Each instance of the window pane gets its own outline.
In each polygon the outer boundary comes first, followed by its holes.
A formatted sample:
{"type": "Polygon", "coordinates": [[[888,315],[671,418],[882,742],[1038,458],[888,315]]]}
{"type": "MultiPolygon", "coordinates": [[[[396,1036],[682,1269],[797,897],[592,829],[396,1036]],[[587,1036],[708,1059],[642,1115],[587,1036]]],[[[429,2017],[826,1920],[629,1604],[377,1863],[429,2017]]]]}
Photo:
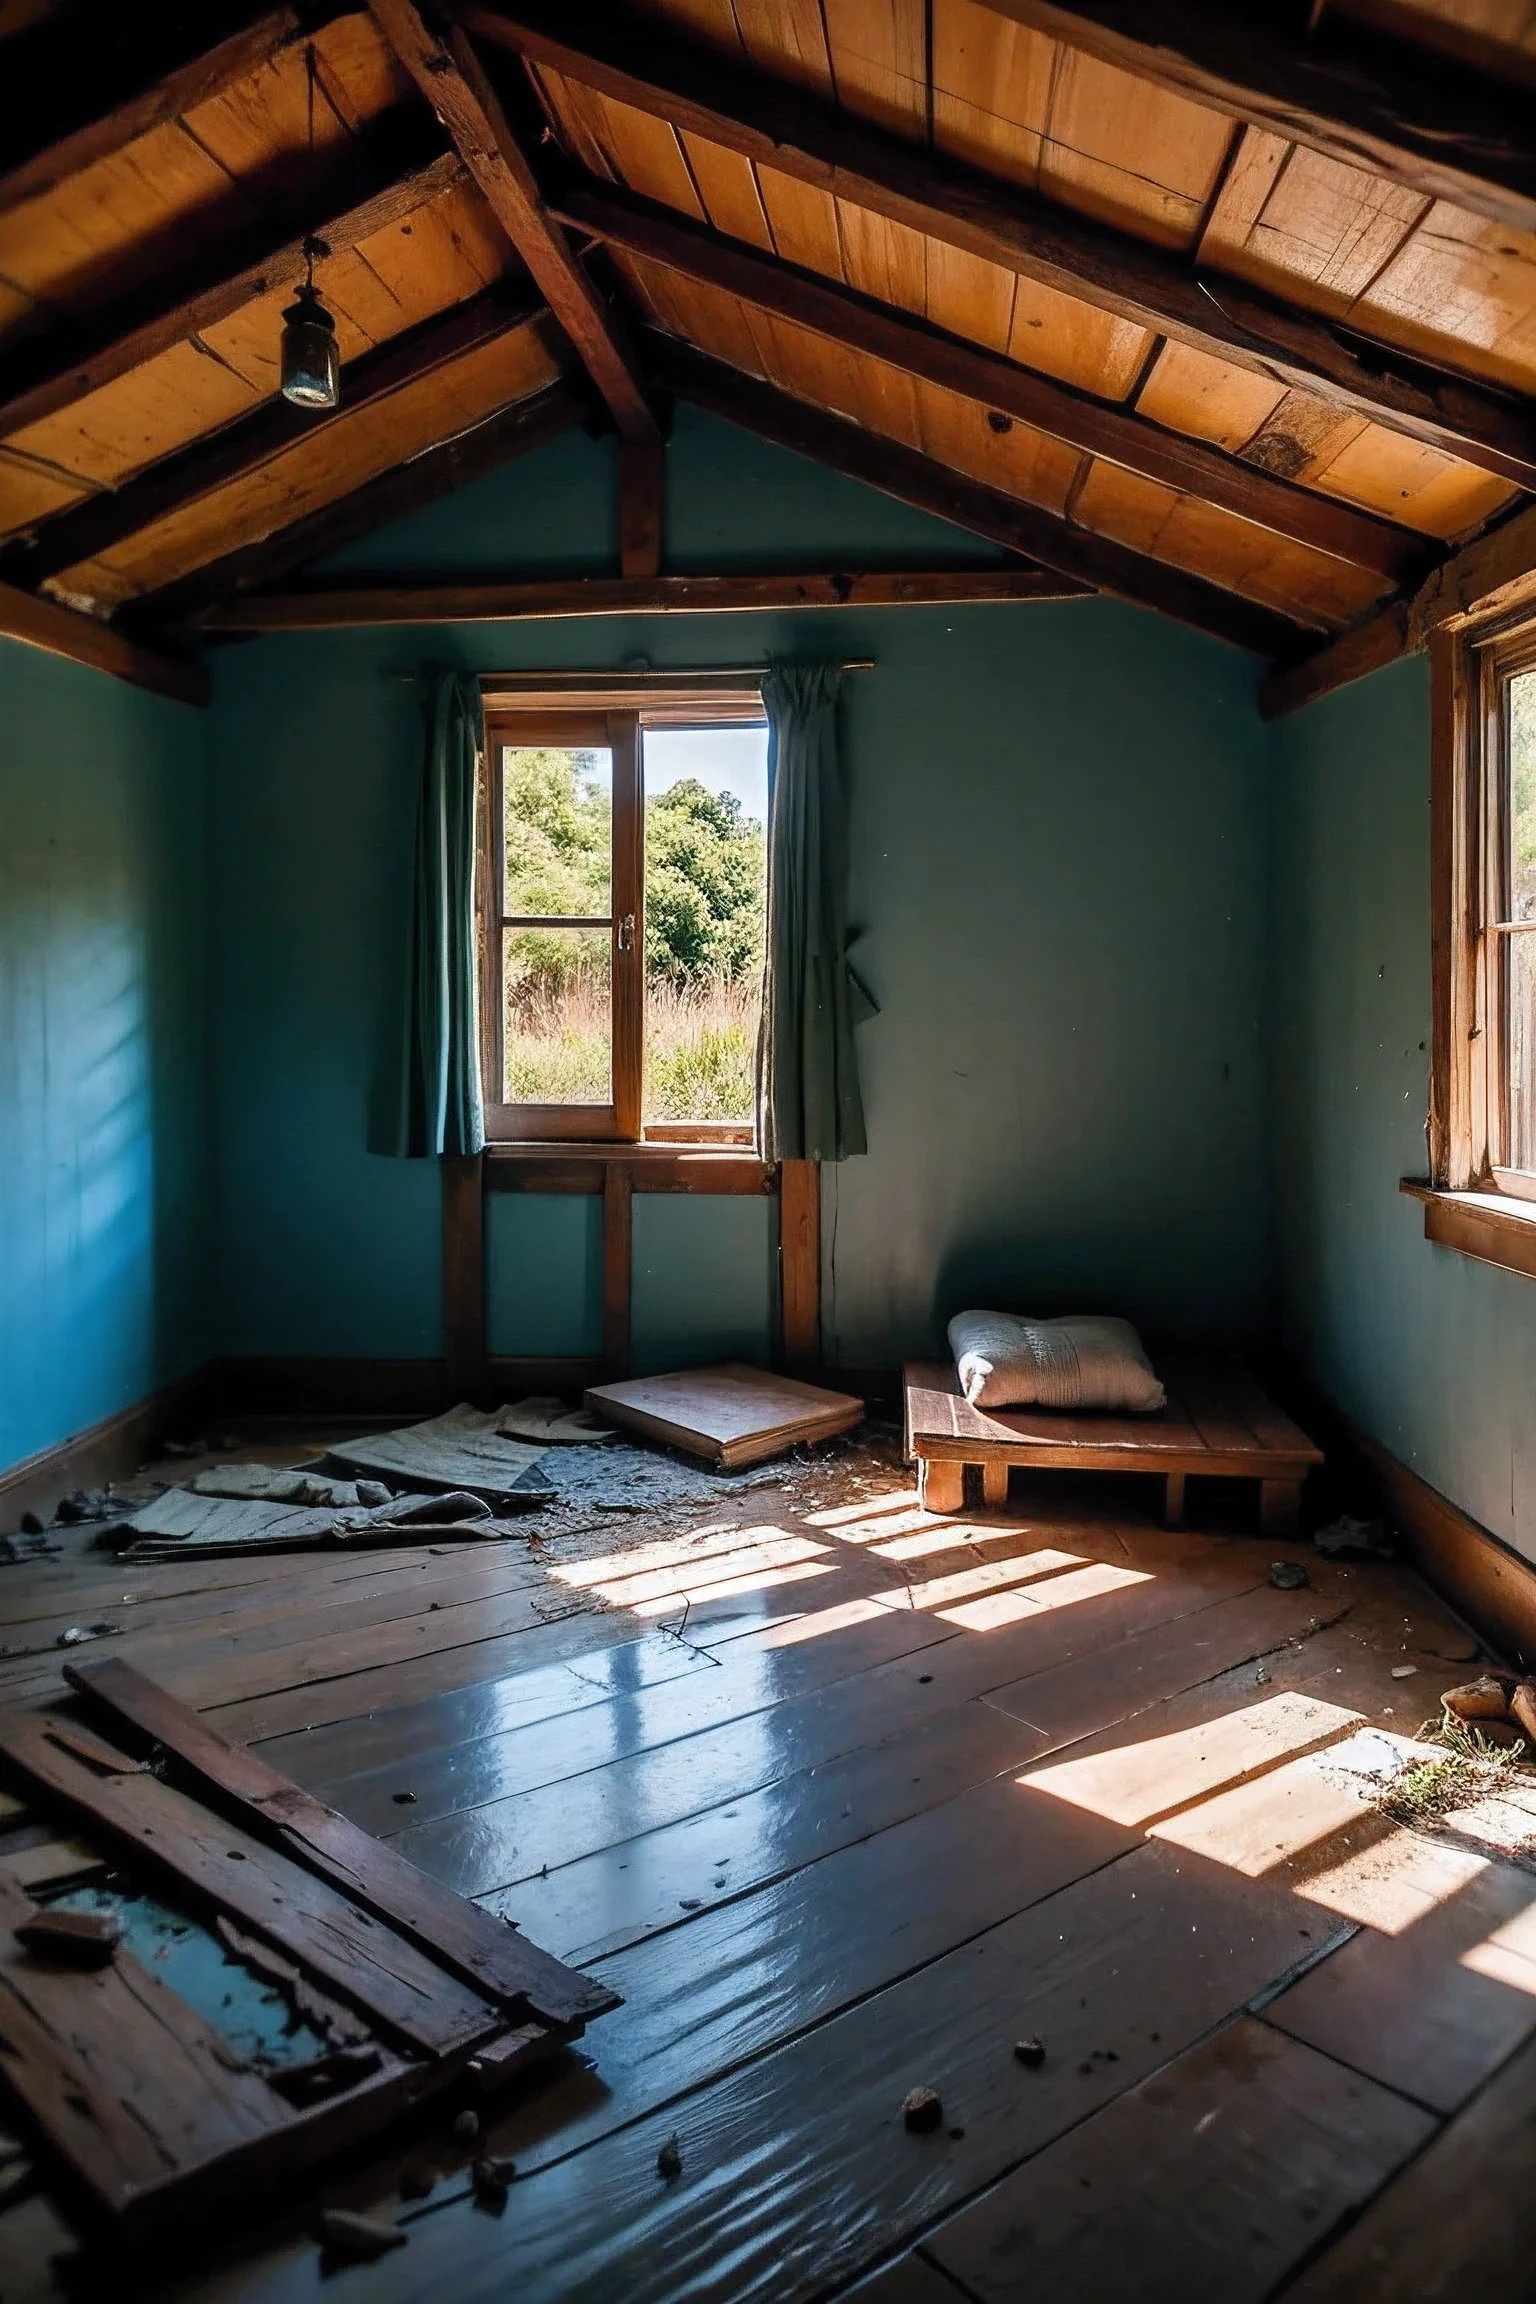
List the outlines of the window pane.
{"type": "Polygon", "coordinates": [[[1536,1172],[1536,932],[1504,937],[1507,1010],[1507,1090],[1508,1104],[1506,1164],[1523,1171],[1536,1172]]]}
{"type": "Polygon", "coordinates": [[[767,735],[764,726],[713,730],[655,730],[644,735],[646,982],[644,1120],[750,1120],[761,993],[766,887],[767,735]]]}
{"type": "Polygon", "coordinates": [[[611,1100],[611,931],[556,928],[504,931],[505,1095],[509,1103],[607,1105],[611,1100]]]}
{"type": "Polygon", "coordinates": [[[1536,919],[1536,670],[1515,676],[1509,683],[1509,747],[1511,790],[1511,918],[1536,919]]]}
{"type": "Polygon", "coordinates": [[[503,772],[505,861],[504,908],[506,915],[568,915],[608,917],[611,911],[612,793],[612,754],[604,748],[503,747],[503,772]]]}

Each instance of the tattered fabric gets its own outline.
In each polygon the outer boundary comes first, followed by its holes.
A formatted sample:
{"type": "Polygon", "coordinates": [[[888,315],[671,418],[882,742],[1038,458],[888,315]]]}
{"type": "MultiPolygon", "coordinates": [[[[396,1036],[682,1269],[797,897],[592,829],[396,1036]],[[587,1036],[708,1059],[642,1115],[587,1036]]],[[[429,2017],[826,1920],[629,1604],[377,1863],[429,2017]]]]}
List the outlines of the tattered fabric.
{"type": "Polygon", "coordinates": [[[766,1157],[838,1161],[867,1149],[853,1032],[855,1025],[878,1011],[848,961],[848,805],[837,741],[837,707],[843,676],[839,666],[772,666],[763,678],[762,696],[769,723],[769,841],[767,967],[758,1064],[760,1133],[766,1157]]]}

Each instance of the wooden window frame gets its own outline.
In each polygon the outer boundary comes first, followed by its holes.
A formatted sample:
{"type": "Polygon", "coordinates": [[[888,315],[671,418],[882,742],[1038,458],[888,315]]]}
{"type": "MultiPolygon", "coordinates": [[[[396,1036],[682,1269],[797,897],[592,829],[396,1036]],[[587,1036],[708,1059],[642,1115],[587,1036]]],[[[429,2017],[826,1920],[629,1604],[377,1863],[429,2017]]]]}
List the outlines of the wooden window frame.
{"type": "Polygon", "coordinates": [[[482,681],[487,725],[478,804],[477,926],[482,1077],[487,1145],[529,1144],[730,1147],[756,1148],[756,1122],[645,1122],[643,1112],[645,993],[643,742],[647,729],[758,725],[764,717],[760,693],[739,674],[703,675],[694,678],[623,674],[564,683],[545,675],[500,676],[482,681]],[[604,921],[611,937],[612,1063],[610,1100],[605,1104],[534,1105],[505,1100],[502,941],[510,922],[504,892],[503,750],[533,744],[606,747],[612,755],[613,854],[609,913],[604,921]]]}

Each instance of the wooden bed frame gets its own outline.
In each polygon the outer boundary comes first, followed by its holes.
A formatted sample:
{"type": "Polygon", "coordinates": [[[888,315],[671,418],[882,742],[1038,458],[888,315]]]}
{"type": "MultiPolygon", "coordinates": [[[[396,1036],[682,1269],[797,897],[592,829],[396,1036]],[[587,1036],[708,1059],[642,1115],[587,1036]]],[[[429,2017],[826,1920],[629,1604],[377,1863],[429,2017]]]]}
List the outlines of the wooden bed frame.
{"type": "Polygon", "coordinates": [[[1003,1504],[1012,1467],[1152,1473],[1165,1482],[1165,1523],[1175,1527],[1183,1521],[1186,1483],[1191,1476],[1253,1479],[1259,1483],[1259,1522],[1265,1534],[1291,1535],[1296,1526],[1306,1472],[1323,1461],[1322,1451],[1272,1403],[1244,1369],[1232,1363],[1190,1360],[1159,1363],[1168,1394],[1166,1409],[1150,1417],[1060,1413],[1032,1408],[987,1412],[966,1402],[952,1362],[909,1363],[904,1370],[904,1444],[907,1461],[917,1461],[919,1500],[932,1513],[955,1513],[963,1507],[965,1465],[980,1466],[983,1501],[1003,1504]]]}

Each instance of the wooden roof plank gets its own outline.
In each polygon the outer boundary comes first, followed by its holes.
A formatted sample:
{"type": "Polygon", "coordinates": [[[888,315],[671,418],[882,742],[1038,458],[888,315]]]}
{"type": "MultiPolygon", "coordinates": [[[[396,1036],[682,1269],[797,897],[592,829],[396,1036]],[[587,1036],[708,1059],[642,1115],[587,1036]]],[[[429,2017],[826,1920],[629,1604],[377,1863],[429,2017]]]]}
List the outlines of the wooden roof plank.
{"type": "MultiPolygon", "coordinates": [[[[74,92],[85,77],[89,93],[83,116],[70,123],[48,119],[49,79],[42,54],[13,59],[15,99],[33,117],[40,111],[45,143],[0,176],[0,214],[48,192],[71,177],[257,72],[284,48],[313,36],[331,17],[354,12],[351,0],[315,0],[302,8],[284,6],[257,16],[211,47],[187,55],[174,18],[165,44],[157,43],[152,12],[135,11],[122,20],[130,26],[136,49],[157,76],[122,102],[95,111],[90,100],[102,79],[110,86],[117,59],[109,53],[92,72],[90,61],[94,45],[71,14],[39,49],[57,49],[55,80],[74,92]]],[[[177,13],[183,22],[199,17],[195,10],[177,13]]]]}
{"type": "Polygon", "coordinates": [[[1113,315],[1269,377],[1284,379],[1527,487],[1536,485],[1536,419],[1519,402],[1380,346],[1227,276],[1209,288],[1182,258],[861,121],[808,93],[742,67],[672,31],[659,41],[654,24],[584,0],[451,0],[458,19],[480,37],[759,163],[777,178],[834,195],[1113,315]]]}
{"type": "Polygon", "coordinates": [[[657,441],[662,431],[621,323],[567,245],[563,232],[547,211],[532,172],[479,61],[460,31],[439,42],[427,26],[413,0],[369,0],[372,15],[446,128],[483,197],[523,259],[609,407],[622,438],[657,441]]]}
{"type": "Polygon", "coordinates": [[[1333,499],[1318,496],[1209,446],[1088,396],[856,292],[744,247],[655,205],[593,181],[558,196],[557,207],[568,220],[611,243],[739,296],[745,301],[1017,419],[1059,440],[1206,500],[1277,534],[1376,572],[1396,585],[1417,579],[1430,557],[1429,549],[1406,528],[1333,499]]]}
{"type": "Polygon", "coordinates": [[[242,545],[186,576],[134,601],[120,612],[125,628],[149,633],[193,617],[204,606],[254,587],[276,582],[437,501],[592,418],[597,404],[583,382],[566,379],[494,412],[467,432],[411,459],[356,490],[253,543],[242,545]]]}
{"type": "Polygon", "coordinates": [[[1299,656],[1292,652],[1274,667],[1258,692],[1261,715],[1268,719],[1281,717],[1384,665],[1422,648],[1437,630],[1458,628],[1536,603],[1536,507],[1529,507],[1473,541],[1431,573],[1409,601],[1392,601],[1326,643],[1299,656]]]}
{"type": "Polygon", "coordinates": [[[1296,622],[1203,579],[1076,527],[1057,516],[958,474],[945,465],[767,385],[670,337],[647,332],[650,371],[673,393],[763,437],[1101,591],[1163,613],[1243,649],[1272,655],[1293,654],[1302,628],[1296,622]]]}
{"type": "Polygon", "coordinates": [[[1520,230],[1536,230],[1536,147],[1529,90],[1506,77],[1487,74],[1372,25],[1357,25],[1338,9],[1318,10],[1304,29],[1299,12],[1262,0],[1234,9],[1228,0],[984,0],[992,11],[1106,61],[1146,81],[1434,198],[1445,199],[1520,230]]]}
{"type": "Polygon", "coordinates": [[[323,414],[296,408],[278,397],[264,402],[245,417],[161,460],[116,490],[101,492],[41,526],[33,541],[0,552],[0,575],[32,587],[88,560],[184,506],[219,489],[299,440],[316,438],[394,392],[481,345],[511,332],[536,317],[527,307],[510,304],[501,290],[492,289],[423,323],[349,366],[341,406],[323,414]]]}
{"type": "Polygon", "coordinates": [[[185,704],[206,708],[209,700],[209,679],[204,667],[158,653],[91,618],[5,584],[0,584],[0,635],[107,674],[185,704]]]}
{"type": "MultiPolygon", "coordinates": [[[[184,281],[134,296],[129,310],[116,309],[94,343],[60,362],[47,336],[36,346],[20,345],[7,363],[13,382],[32,352],[33,380],[14,389],[0,403],[0,437],[7,436],[79,400],[195,334],[218,324],[253,300],[305,277],[305,238],[275,238],[267,226],[264,246],[236,271],[228,270],[227,242],[205,262],[206,283],[190,289],[184,281]]],[[[412,213],[463,180],[464,170],[456,154],[445,154],[387,184],[316,228],[334,256],[412,213]]]]}

